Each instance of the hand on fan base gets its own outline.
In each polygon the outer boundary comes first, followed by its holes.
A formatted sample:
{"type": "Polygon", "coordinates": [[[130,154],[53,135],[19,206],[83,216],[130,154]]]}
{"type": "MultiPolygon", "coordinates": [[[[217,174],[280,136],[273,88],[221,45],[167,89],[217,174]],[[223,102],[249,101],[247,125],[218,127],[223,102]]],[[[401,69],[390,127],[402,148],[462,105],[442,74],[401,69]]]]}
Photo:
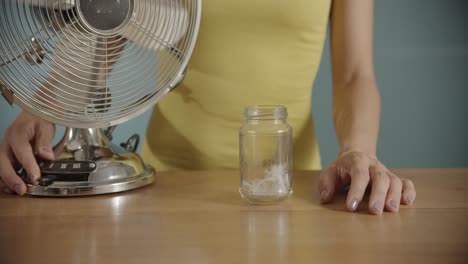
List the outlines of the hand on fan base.
{"type": "Polygon", "coordinates": [[[36,160],[36,156],[42,159],[51,160],[55,159],[51,144],[55,133],[55,125],[45,120],[36,117],[26,112],[22,112],[7,130],[4,139],[0,146],[0,188],[6,191],[15,193],[22,195],[26,193],[27,187],[25,183],[17,173],[18,168],[23,167],[30,182],[37,184],[40,174],[40,170],[36,160]]]}

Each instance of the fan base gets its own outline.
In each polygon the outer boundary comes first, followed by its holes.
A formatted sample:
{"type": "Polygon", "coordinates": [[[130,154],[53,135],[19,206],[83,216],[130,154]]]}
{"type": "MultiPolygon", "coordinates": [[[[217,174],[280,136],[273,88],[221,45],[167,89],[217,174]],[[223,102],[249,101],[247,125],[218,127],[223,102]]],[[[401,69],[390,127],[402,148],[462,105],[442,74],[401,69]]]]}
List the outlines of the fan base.
{"type": "MultiPolygon", "coordinates": [[[[101,129],[74,129],[68,128],[63,139],[54,149],[57,159],[52,161],[39,161],[38,163],[41,170],[41,177],[37,186],[29,185],[28,194],[32,196],[57,196],[61,197],[76,196],[83,196],[121,192],[141,187],[150,184],[154,181],[155,171],[153,167],[144,164],[139,155],[118,146],[113,145],[101,129]]],[[[23,179],[27,182],[27,177],[23,175],[23,179]]]]}
{"type": "Polygon", "coordinates": [[[34,186],[30,192],[26,194],[33,196],[56,197],[86,196],[94,195],[115,193],[127,191],[142,187],[151,184],[154,180],[155,171],[152,167],[148,167],[144,174],[117,180],[100,182],[96,181],[80,181],[54,182],[53,184],[46,186],[34,186]]]}

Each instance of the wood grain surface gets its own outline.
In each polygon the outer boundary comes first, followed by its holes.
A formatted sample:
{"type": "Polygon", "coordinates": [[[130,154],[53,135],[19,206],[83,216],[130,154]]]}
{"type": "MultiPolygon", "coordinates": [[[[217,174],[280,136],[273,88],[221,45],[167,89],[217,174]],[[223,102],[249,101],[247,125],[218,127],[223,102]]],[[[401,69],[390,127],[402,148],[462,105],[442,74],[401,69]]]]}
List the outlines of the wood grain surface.
{"type": "Polygon", "coordinates": [[[418,194],[413,206],[402,206],[399,213],[385,213],[380,216],[368,215],[364,202],[358,213],[347,213],[344,208],[345,194],[340,194],[331,205],[323,206],[319,204],[317,188],[318,172],[304,171],[294,173],[294,192],[290,199],[280,204],[268,206],[251,206],[241,199],[238,191],[239,171],[179,171],[158,173],[154,184],[138,190],[117,194],[77,198],[37,198],[0,194],[0,264],[30,263],[41,264],[84,263],[88,264],[141,263],[345,263],[468,263],[468,169],[402,169],[394,171],[415,181],[418,194]]]}

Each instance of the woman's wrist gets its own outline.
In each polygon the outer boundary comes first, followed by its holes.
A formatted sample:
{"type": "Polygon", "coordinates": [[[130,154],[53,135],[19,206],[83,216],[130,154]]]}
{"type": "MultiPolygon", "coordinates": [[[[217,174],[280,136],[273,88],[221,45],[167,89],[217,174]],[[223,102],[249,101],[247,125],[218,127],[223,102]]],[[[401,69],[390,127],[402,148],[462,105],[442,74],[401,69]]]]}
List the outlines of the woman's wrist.
{"type": "Polygon", "coordinates": [[[375,158],[376,160],[376,153],[375,148],[368,147],[352,146],[344,146],[346,147],[342,147],[338,155],[339,156],[345,155],[351,153],[364,153],[372,158],[375,158]]]}

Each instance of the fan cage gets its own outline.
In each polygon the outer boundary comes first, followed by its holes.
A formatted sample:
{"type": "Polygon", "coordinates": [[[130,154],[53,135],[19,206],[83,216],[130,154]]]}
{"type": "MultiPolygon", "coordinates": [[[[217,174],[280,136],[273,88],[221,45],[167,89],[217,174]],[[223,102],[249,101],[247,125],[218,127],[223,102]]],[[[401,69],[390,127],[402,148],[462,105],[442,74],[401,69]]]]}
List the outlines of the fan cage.
{"type": "Polygon", "coordinates": [[[80,0],[0,0],[0,80],[14,95],[16,104],[33,114],[57,124],[77,128],[95,128],[113,126],[126,121],[144,112],[155,104],[182,80],[189,59],[193,50],[199,27],[201,12],[201,0],[128,0],[132,7],[132,12],[127,21],[111,30],[100,30],[88,24],[79,8],[80,0]]]}

